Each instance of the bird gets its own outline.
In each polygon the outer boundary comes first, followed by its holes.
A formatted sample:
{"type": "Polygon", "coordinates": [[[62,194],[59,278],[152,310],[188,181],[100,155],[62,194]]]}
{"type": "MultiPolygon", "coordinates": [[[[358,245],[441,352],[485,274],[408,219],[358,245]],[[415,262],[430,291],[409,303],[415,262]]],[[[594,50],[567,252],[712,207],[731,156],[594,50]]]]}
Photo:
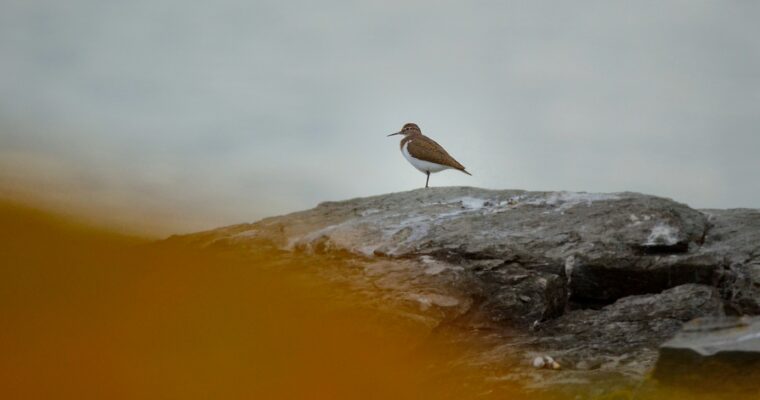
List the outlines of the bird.
{"type": "Polygon", "coordinates": [[[421,130],[417,124],[413,123],[406,123],[399,132],[391,133],[388,137],[396,135],[405,135],[400,144],[400,149],[405,158],[417,169],[426,175],[426,181],[425,188],[428,188],[430,174],[442,171],[448,169],[455,169],[471,176],[464,166],[452,157],[448,153],[443,147],[428,137],[422,134],[421,130]]]}

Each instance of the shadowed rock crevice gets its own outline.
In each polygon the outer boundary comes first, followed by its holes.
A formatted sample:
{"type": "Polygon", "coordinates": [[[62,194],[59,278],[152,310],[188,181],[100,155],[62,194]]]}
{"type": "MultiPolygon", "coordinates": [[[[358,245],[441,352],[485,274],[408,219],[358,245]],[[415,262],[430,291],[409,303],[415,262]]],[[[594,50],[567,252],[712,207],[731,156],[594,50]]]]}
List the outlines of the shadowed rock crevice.
{"type": "Polygon", "coordinates": [[[643,255],[658,255],[681,254],[689,252],[689,242],[679,242],[671,245],[642,245],[634,246],[634,249],[639,252],[643,255]]]}
{"type": "Polygon", "coordinates": [[[580,259],[572,270],[570,289],[572,294],[571,299],[578,302],[611,302],[623,297],[640,294],[653,293],[658,293],[664,290],[687,283],[696,283],[714,285],[719,281],[722,267],[721,262],[710,256],[696,255],[680,257],[654,258],[639,257],[628,259],[598,259],[591,262],[580,259]]]}

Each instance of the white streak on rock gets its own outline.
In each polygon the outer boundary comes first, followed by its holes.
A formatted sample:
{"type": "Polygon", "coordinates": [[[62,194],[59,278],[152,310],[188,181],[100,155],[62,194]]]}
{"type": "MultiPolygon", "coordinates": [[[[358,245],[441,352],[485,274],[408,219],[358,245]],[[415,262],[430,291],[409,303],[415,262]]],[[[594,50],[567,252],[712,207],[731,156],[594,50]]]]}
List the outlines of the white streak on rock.
{"type": "Polygon", "coordinates": [[[659,223],[654,226],[644,245],[646,246],[665,245],[669,246],[674,245],[678,242],[678,237],[679,229],[664,223],[659,223]]]}
{"type": "Polygon", "coordinates": [[[553,192],[541,197],[530,198],[521,204],[541,206],[546,206],[555,207],[554,211],[559,212],[563,212],[575,206],[582,205],[591,206],[593,202],[617,200],[621,198],[614,194],[575,192],[553,192]]]}

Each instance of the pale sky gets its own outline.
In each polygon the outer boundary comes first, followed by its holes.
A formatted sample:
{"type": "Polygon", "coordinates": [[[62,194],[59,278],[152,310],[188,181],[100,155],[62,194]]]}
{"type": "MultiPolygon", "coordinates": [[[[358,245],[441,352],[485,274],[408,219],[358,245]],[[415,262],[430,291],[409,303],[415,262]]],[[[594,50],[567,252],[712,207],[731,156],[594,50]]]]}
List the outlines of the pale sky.
{"type": "Polygon", "coordinates": [[[98,210],[127,228],[148,221],[160,234],[198,230],[309,208],[320,202],[420,188],[426,178],[403,159],[398,147],[399,137],[386,138],[407,122],[415,122],[473,173],[472,177],[450,170],[431,176],[432,186],[465,185],[498,189],[559,190],[602,192],[635,191],[670,197],[700,208],[760,207],[760,22],[760,1],[527,2],[523,1],[212,1],[148,0],[118,1],[0,0],[0,187],[29,192],[66,208],[79,205],[98,210]]]}

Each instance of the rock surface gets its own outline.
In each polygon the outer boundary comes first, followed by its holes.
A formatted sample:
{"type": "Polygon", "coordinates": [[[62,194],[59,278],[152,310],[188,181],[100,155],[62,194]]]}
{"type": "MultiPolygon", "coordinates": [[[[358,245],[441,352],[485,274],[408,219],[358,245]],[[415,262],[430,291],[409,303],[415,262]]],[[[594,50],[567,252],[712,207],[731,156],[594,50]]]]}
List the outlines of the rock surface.
{"type": "Polygon", "coordinates": [[[657,346],[669,338],[689,319],[710,315],[760,313],[760,211],[745,209],[700,211],[668,199],[634,193],[599,194],[556,192],[497,191],[463,187],[425,189],[321,204],[314,209],[206,232],[169,238],[169,242],[240,253],[263,248],[276,248],[296,254],[343,256],[357,268],[330,273],[349,275],[357,287],[383,290],[386,302],[416,304],[421,317],[443,330],[450,328],[508,333],[511,341],[525,346],[496,346],[486,355],[492,359],[508,355],[529,361],[550,351],[562,366],[562,373],[540,371],[565,379],[568,374],[580,373],[587,377],[601,372],[639,378],[655,363],[657,346]]]}
{"type": "Polygon", "coordinates": [[[602,355],[602,363],[626,354],[633,361],[654,356],[662,339],[670,337],[680,329],[683,323],[698,317],[718,315],[722,315],[722,303],[717,290],[708,286],[696,284],[687,284],[666,290],[659,294],[629,296],[621,299],[599,310],[574,310],[543,325],[539,333],[537,342],[543,348],[552,349],[557,356],[576,366],[580,363],[591,363],[591,368],[602,355]],[[630,357],[637,352],[646,353],[641,357],[630,357]],[[609,348],[607,352],[599,353],[598,348],[609,348]],[[589,344],[582,348],[577,348],[577,343],[589,344]]]}
{"type": "Polygon", "coordinates": [[[719,318],[699,318],[686,324],[676,336],[662,345],[654,373],[654,378],[665,384],[696,388],[701,391],[719,387],[716,383],[729,380],[736,389],[753,390],[756,395],[760,390],[760,318],[737,317],[719,318]]]}

